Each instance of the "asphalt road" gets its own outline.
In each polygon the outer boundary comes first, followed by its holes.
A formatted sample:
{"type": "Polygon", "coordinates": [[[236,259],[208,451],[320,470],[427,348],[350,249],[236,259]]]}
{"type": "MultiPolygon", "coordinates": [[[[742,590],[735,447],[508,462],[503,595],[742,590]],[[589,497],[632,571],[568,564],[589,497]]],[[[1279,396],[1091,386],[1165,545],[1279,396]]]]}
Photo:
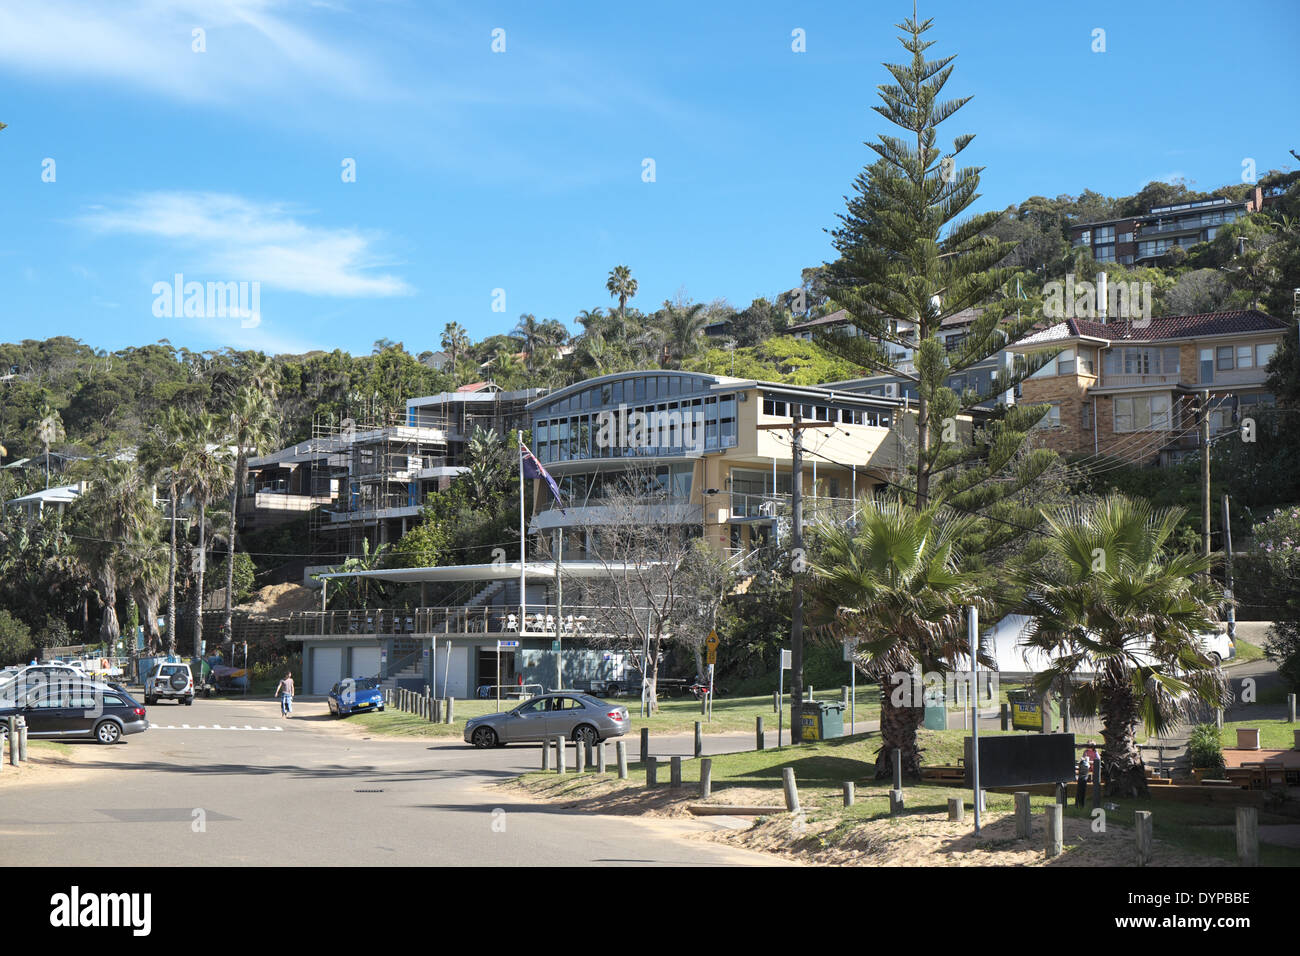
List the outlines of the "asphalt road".
{"type": "MultiPolygon", "coordinates": [[[[295,718],[283,720],[275,703],[199,699],[190,708],[164,702],[148,709],[154,728],[113,747],[77,742],[77,765],[46,778],[52,781],[0,790],[0,866],[65,865],[343,866],[460,865],[754,865],[774,862],[773,858],[689,837],[716,824],[580,814],[514,798],[492,788],[494,783],[539,766],[540,750],[532,744],[479,752],[460,742],[366,738],[323,717],[324,704],[297,702],[295,718]]],[[[656,741],[654,753],[690,752],[689,739],[656,741]]],[[[709,752],[728,748],[727,741],[713,740],[709,752]]],[[[741,749],[743,738],[735,738],[729,749],[741,749]]]]}

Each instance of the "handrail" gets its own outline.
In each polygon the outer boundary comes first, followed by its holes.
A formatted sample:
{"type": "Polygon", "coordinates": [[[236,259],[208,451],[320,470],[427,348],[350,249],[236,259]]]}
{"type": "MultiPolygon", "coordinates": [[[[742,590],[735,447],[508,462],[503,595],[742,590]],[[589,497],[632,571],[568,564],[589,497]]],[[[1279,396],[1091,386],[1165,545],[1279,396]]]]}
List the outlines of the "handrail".
{"type": "MultiPolygon", "coordinates": [[[[554,604],[527,604],[524,609],[524,619],[520,621],[520,609],[518,605],[466,607],[424,607],[412,609],[365,609],[293,612],[287,632],[296,637],[331,636],[423,636],[440,634],[489,633],[502,637],[535,635],[578,636],[589,632],[588,623],[591,619],[601,620],[607,613],[607,607],[566,604],[561,607],[563,619],[556,621],[554,604]]],[[[634,608],[634,612],[647,612],[650,608],[634,608]]]]}

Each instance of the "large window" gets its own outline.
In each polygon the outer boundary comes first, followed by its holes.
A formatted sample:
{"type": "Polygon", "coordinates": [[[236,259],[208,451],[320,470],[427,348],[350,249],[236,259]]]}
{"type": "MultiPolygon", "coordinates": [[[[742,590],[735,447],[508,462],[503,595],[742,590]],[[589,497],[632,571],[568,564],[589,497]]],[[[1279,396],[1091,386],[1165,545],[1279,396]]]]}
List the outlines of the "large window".
{"type": "Polygon", "coordinates": [[[1116,433],[1139,431],[1168,431],[1171,427],[1169,395],[1153,395],[1149,396],[1120,397],[1114,398],[1113,429],[1116,433]]]}
{"type": "Polygon", "coordinates": [[[1110,349],[1104,353],[1104,372],[1108,375],[1178,375],[1180,362],[1179,351],[1177,347],[1156,348],[1152,347],[1126,347],[1110,349]]]}

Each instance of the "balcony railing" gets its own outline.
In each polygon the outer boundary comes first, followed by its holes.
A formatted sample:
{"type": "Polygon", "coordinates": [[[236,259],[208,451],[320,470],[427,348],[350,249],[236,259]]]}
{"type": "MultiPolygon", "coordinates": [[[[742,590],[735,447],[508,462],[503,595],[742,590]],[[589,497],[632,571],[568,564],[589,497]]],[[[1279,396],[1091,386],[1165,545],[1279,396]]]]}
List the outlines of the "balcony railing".
{"type": "MultiPolygon", "coordinates": [[[[732,492],[730,517],[742,519],[787,518],[792,514],[791,495],[752,494],[732,492]]],[[[851,498],[816,496],[806,493],[801,497],[805,520],[809,520],[820,514],[844,518],[849,518],[856,513],[858,503],[851,498]]]]}
{"type": "MultiPolygon", "coordinates": [[[[544,637],[589,636],[593,634],[594,621],[607,620],[610,614],[606,608],[563,604],[557,630],[556,605],[529,603],[522,614],[519,606],[457,607],[426,607],[410,609],[371,609],[298,612],[292,615],[288,633],[296,637],[326,636],[391,637],[448,634],[497,634],[502,640],[517,637],[544,637]]],[[[635,608],[636,613],[643,613],[649,609],[635,608]]]]}
{"type": "Polygon", "coordinates": [[[1178,384],[1181,378],[1178,372],[1163,374],[1116,374],[1108,373],[1104,375],[1099,383],[1099,387],[1126,387],[1147,385],[1178,384]]]}

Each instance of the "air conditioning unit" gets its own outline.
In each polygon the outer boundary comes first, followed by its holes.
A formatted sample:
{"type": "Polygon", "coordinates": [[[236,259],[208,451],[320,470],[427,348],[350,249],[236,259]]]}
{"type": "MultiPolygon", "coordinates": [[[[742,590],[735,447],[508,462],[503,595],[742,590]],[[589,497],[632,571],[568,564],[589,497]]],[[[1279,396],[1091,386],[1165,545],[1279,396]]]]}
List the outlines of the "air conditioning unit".
{"type": "Polygon", "coordinates": [[[896,398],[898,395],[898,383],[889,383],[885,385],[885,397],[896,398]]]}

